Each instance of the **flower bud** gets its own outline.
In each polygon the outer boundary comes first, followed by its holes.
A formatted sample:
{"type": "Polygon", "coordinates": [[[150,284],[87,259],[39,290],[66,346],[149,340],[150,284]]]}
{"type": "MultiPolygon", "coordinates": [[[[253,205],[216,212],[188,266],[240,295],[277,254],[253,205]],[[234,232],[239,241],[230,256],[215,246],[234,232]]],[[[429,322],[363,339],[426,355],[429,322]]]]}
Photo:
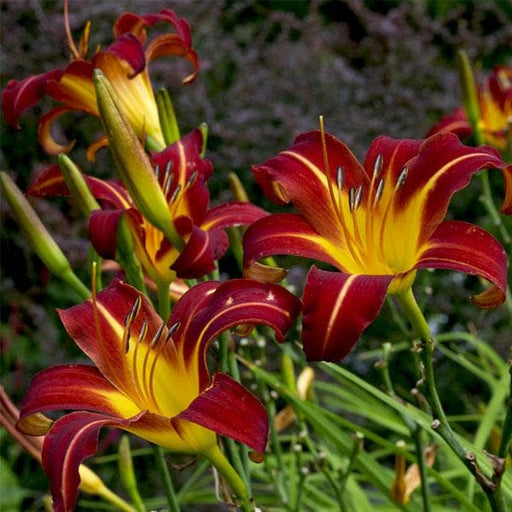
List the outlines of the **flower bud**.
{"type": "Polygon", "coordinates": [[[90,292],[77,277],[73,272],[67,259],[49,233],[28,201],[7,173],[1,171],[0,176],[0,181],[5,197],[11,208],[14,217],[38,256],[48,268],[50,272],[63,280],[80,294],[82,298],[89,298],[90,292]]]}
{"type": "Polygon", "coordinates": [[[132,128],[120,108],[116,100],[116,94],[109,81],[100,70],[96,69],[94,73],[94,80],[97,96],[98,106],[108,138],[111,151],[121,178],[124,184],[138,209],[148,221],[162,231],[171,244],[179,250],[183,248],[183,241],[173,224],[166,198],[159,184],[148,156],[132,128]]]}

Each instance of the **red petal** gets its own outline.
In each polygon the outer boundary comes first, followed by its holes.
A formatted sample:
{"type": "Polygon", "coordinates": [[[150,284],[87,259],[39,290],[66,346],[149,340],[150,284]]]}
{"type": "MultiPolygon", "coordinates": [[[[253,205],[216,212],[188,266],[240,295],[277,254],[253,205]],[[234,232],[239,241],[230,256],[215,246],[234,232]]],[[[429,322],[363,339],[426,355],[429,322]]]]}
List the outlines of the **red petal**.
{"type": "Polygon", "coordinates": [[[268,325],[274,329],[277,341],[282,341],[286,332],[291,326],[300,312],[301,304],[299,300],[284,288],[277,285],[260,283],[246,279],[234,279],[221,284],[210,282],[195,286],[180,299],[174,308],[168,325],[178,322],[182,323],[174,338],[177,347],[183,354],[183,358],[186,362],[197,360],[201,366],[200,375],[202,386],[206,386],[208,382],[208,374],[204,361],[204,355],[211,340],[219,333],[236,325],[245,324],[257,324],[268,325]]]}
{"type": "Polygon", "coordinates": [[[121,210],[114,210],[108,211],[98,210],[91,213],[88,224],[89,237],[95,249],[102,258],[109,259],[115,259],[117,248],[117,229],[119,221],[124,212],[121,210]]]}
{"type": "Polygon", "coordinates": [[[230,377],[222,373],[216,373],[210,386],[203,391],[190,405],[186,410],[179,414],[178,418],[191,421],[211,430],[245,444],[259,452],[264,452],[267,440],[269,425],[266,410],[259,400],[241,385],[230,377]]]}
{"type": "Polygon", "coordinates": [[[183,84],[187,84],[193,81],[197,74],[199,67],[199,62],[197,52],[189,47],[177,34],[166,34],[155,38],[148,44],[145,52],[147,61],[150,62],[155,59],[164,56],[178,56],[183,58],[191,63],[193,68],[193,72],[181,80],[183,84]]]}
{"type": "Polygon", "coordinates": [[[69,512],[74,511],[78,495],[78,487],[80,482],[79,467],[82,461],[96,452],[99,432],[102,427],[118,423],[116,419],[106,416],[92,413],[76,412],[67,415],[56,421],[49,433],[45,437],[42,454],[42,464],[50,480],[53,499],[54,512],[69,512]]]}
{"type": "Polygon", "coordinates": [[[229,227],[244,225],[248,225],[268,215],[266,211],[250,203],[244,202],[232,202],[219,205],[209,210],[201,226],[201,228],[207,231],[214,229],[223,229],[229,227]]]}
{"type": "Polygon", "coordinates": [[[339,267],[339,263],[335,256],[340,252],[340,247],[332,243],[317,233],[301,215],[295,214],[277,214],[265,217],[249,226],[244,236],[244,267],[248,268],[253,262],[265,257],[273,255],[295,255],[323,261],[339,267]]]}
{"type": "Polygon", "coordinates": [[[128,417],[133,416],[139,412],[139,408],[101,375],[96,367],[85,365],[62,365],[49,368],[38,373],[33,379],[21,405],[20,418],[17,428],[29,435],[33,433],[24,427],[29,427],[30,423],[25,421],[32,415],[38,413],[59,410],[87,410],[118,417],[123,416],[128,417]]]}
{"type": "Polygon", "coordinates": [[[132,34],[127,34],[120,37],[112,44],[107,48],[106,52],[116,56],[121,59],[127,62],[133,70],[132,77],[143,71],[146,66],[146,60],[144,50],[139,40],[132,34]]]}
{"type": "Polygon", "coordinates": [[[493,284],[495,288],[473,298],[473,302],[477,305],[484,308],[493,308],[504,302],[507,283],[507,256],[503,248],[496,239],[484,230],[474,225],[458,221],[448,221],[441,224],[424,245],[423,250],[415,268],[435,268],[450,269],[483,277],[493,284]]]}
{"type": "Polygon", "coordinates": [[[190,238],[171,268],[175,271],[180,278],[197,278],[205,275],[215,269],[215,260],[219,259],[225,252],[229,244],[227,236],[223,231],[219,230],[207,232],[195,226],[194,225],[190,238]]]}
{"type": "Polygon", "coordinates": [[[303,297],[304,309],[302,337],[304,348],[308,361],[320,360],[339,361],[348,353],[359,338],[364,329],[371,323],[380,310],[386,295],[387,289],[394,276],[351,275],[320,270],[313,266],[308,274],[303,297]]]}
{"type": "MultiPolygon", "coordinates": [[[[340,240],[338,215],[333,205],[333,201],[330,195],[322,148],[322,139],[319,131],[313,131],[298,136],[292,146],[287,150],[259,165],[253,167],[255,178],[263,189],[266,195],[278,203],[283,204],[291,201],[315,229],[320,234],[331,240],[340,240]]],[[[367,175],[362,167],[346,145],[330,134],[326,132],[325,139],[329,163],[330,179],[337,195],[336,177],[336,169],[341,166],[344,170],[345,178],[345,188],[368,183],[367,175]]]]}
{"type": "Polygon", "coordinates": [[[459,107],[450,114],[444,117],[430,129],[426,137],[439,133],[443,133],[450,132],[456,134],[462,141],[472,133],[472,128],[467,118],[464,107],[459,107]]]}
{"type": "MultiPolygon", "coordinates": [[[[130,198],[127,192],[121,183],[115,180],[103,180],[83,174],[84,177],[93,195],[96,199],[102,201],[115,208],[124,209],[128,209],[133,206],[130,198]]],[[[58,195],[68,196],[69,192],[59,166],[55,164],[40,171],[34,180],[27,193],[36,197],[59,196],[58,195]]]]}
{"type": "Polygon", "coordinates": [[[55,69],[43,74],[30,76],[21,81],[11,80],[8,83],[2,94],[1,104],[4,115],[8,123],[13,127],[20,128],[18,120],[23,111],[37,104],[47,93],[46,88],[48,81],[53,80],[59,80],[63,73],[63,69],[55,69]]]}
{"type": "Polygon", "coordinates": [[[463,188],[468,184],[473,174],[482,169],[495,167],[502,168],[506,166],[496,149],[486,146],[471,148],[463,145],[453,133],[443,133],[434,135],[423,142],[417,156],[408,162],[408,173],[405,182],[396,195],[394,206],[397,213],[408,207],[422,211],[420,244],[426,240],[444,219],[450,199],[454,193],[463,188]]]}

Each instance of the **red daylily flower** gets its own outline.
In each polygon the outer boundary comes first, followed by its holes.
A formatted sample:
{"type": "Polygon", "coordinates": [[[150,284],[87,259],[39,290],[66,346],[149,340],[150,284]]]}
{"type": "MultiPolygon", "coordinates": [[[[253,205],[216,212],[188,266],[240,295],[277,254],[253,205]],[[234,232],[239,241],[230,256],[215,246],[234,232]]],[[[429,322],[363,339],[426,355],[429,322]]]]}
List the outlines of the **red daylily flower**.
{"type": "MultiPolygon", "coordinates": [[[[497,65],[489,77],[478,89],[480,118],[478,124],[485,142],[503,151],[510,147],[512,136],[512,68],[497,65]]],[[[459,107],[454,112],[443,118],[430,130],[429,135],[437,133],[450,132],[457,134],[462,140],[472,134],[472,128],[463,107],[459,107]]]]}
{"type": "MultiPolygon", "coordinates": [[[[160,126],[157,108],[148,73],[147,63],[161,56],[181,56],[192,64],[194,72],[182,81],[186,83],[194,79],[198,69],[198,57],[192,46],[190,29],[186,20],[178,18],[172,10],[164,9],[158,13],[140,16],[130,13],[121,14],[114,26],[115,42],[105,50],[99,51],[87,61],[88,27],[78,50],[68,36],[74,59],[64,68],[57,69],[38,75],[33,75],[21,81],[11,80],[2,94],[2,110],[9,125],[19,128],[19,118],[22,112],[38,103],[44,96],[50,96],[61,104],[42,116],[39,127],[39,142],[50,155],[69,151],[74,143],[63,145],[54,140],[51,134],[52,123],[60,116],[69,110],[78,110],[99,117],[95,91],[92,78],[94,69],[101,69],[114,88],[127,118],[140,138],[149,137],[161,147],[166,146],[160,126]],[[146,44],[146,29],[160,22],[166,22],[172,26],[176,33],[158,35],[146,44]]],[[[103,139],[94,143],[95,148],[105,143],[103,139]]]]}
{"type": "MultiPolygon", "coordinates": [[[[136,208],[128,193],[120,182],[112,180],[103,181],[92,177],[85,176],[94,196],[105,203],[111,209],[99,210],[91,215],[89,225],[90,238],[98,252],[105,258],[114,258],[117,224],[121,215],[126,215],[133,234],[136,253],[148,276],[157,283],[168,283],[174,280],[175,275],[186,278],[201,277],[215,268],[215,261],[223,255],[229,245],[224,229],[233,226],[249,224],[267,215],[265,211],[249,203],[239,202],[224,203],[208,210],[209,194],[206,182],[214,170],[210,160],[200,157],[204,142],[202,132],[197,129],[159,153],[153,154],[152,158],[158,178],[168,202],[171,215],[177,229],[186,242],[181,254],[170,244],[161,231],[146,220],[136,208]]],[[[31,195],[42,196],[69,193],[58,167],[54,165],[39,174],[29,191],[31,195]]]]}
{"type": "Polygon", "coordinates": [[[512,166],[506,167],[495,149],[488,147],[470,148],[463,145],[453,133],[437,134],[423,141],[378,137],[370,146],[362,166],[346,146],[334,136],[315,131],[300,135],[289,149],[253,168],[256,179],[270,198],[281,204],[292,202],[300,212],[267,216],[249,227],[244,238],[245,266],[247,275],[265,276],[256,261],[267,256],[281,254],[297,255],[326,262],[340,271],[334,272],[312,268],[308,274],[304,292],[303,343],[308,360],[339,360],[345,356],[380,310],[387,293],[403,293],[411,286],[418,269],[427,268],[451,269],[484,277],[495,286],[472,299],[480,307],[493,307],[504,301],[506,288],[507,258],[502,246],[483,229],[465,222],[444,220],[451,195],[468,184],[472,174],[483,168],[500,167],[510,176],[512,166]]]}
{"type": "Polygon", "coordinates": [[[258,452],[264,452],[268,431],[268,418],[264,406],[241,385],[226,374],[216,372],[211,378],[206,361],[206,353],[211,340],[221,332],[239,324],[263,324],[274,328],[278,340],[282,340],[300,310],[299,301],[282,287],[242,279],[221,283],[212,281],[199,284],[186,293],[175,306],[167,325],[158,317],[146,297],[129,285],[116,280],[94,299],[58,312],[65,328],[78,345],[94,361],[95,366],[80,364],[54,366],[44,370],[35,376],[23,401],[17,428],[28,435],[45,435],[42,453],[42,463],[50,479],[56,512],[71,511],[76,501],[79,482],[78,468],[82,461],[96,452],[100,428],[108,426],[123,429],[149,441],[177,452],[198,453],[214,459],[218,452],[217,433],[246,444],[258,452]],[[56,410],[73,411],[57,419],[50,428],[34,428],[34,419],[38,414],[56,410]]]}

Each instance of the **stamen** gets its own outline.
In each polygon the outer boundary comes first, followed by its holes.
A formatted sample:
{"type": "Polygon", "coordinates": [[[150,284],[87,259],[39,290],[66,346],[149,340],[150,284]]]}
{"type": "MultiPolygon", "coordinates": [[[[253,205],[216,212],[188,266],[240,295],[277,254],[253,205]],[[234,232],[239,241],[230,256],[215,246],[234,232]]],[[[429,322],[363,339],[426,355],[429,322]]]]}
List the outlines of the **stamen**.
{"type": "Polygon", "coordinates": [[[129,328],[137,316],[140,311],[141,305],[141,299],[138,295],[130,311],[126,316],[124,321],[125,325],[125,327],[129,328]]]}
{"type": "Polygon", "coordinates": [[[150,348],[154,348],[158,343],[159,342],[163,331],[165,327],[165,323],[162,323],[160,327],[159,327],[150,343],[150,348]]]}
{"type": "Polygon", "coordinates": [[[127,354],[129,350],[130,345],[131,331],[130,327],[128,327],[124,329],[123,336],[123,343],[125,347],[125,353],[127,354]]]}
{"type": "Polygon", "coordinates": [[[185,188],[191,187],[195,182],[199,174],[199,173],[197,170],[193,172],[189,178],[185,186],[185,188]]]}
{"type": "Polygon", "coordinates": [[[345,181],[345,174],[344,170],[342,166],[338,166],[336,170],[336,181],[338,188],[339,192],[343,189],[345,181]]]}
{"type": "Polygon", "coordinates": [[[380,175],[383,165],[383,154],[379,153],[376,158],[374,163],[373,172],[373,176],[376,177],[380,175]]]}
{"type": "Polygon", "coordinates": [[[400,189],[404,184],[406,180],[408,173],[408,169],[407,164],[405,164],[402,169],[397,179],[396,186],[396,190],[400,189]]]}
{"type": "Polygon", "coordinates": [[[385,180],[383,176],[379,181],[377,187],[375,198],[374,205],[380,201],[382,197],[385,180]]]}
{"type": "Polygon", "coordinates": [[[157,180],[160,181],[160,167],[157,163],[154,167],[154,170],[157,180]]]}
{"type": "Polygon", "coordinates": [[[137,341],[137,344],[139,344],[143,342],[146,336],[148,329],[148,325],[146,321],[145,320],[142,324],[140,333],[139,334],[137,341]]]}
{"type": "Polygon", "coordinates": [[[71,31],[69,23],[68,6],[68,0],[64,0],[64,15],[65,29],[68,45],[71,52],[75,60],[76,59],[80,59],[80,55],[78,50],[72,37],[71,31]]]}
{"type": "Polygon", "coordinates": [[[349,192],[349,208],[352,213],[356,210],[357,210],[361,203],[363,192],[363,187],[364,186],[360,185],[356,188],[354,187],[350,187],[349,192]]]}
{"type": "Polygon", "coordinates": [[[353,207],[354,211],[358,209],[361,203],[362,198],[363,194],[363,186],[361,185],[359,185],[356,191],[354,199],[354,203],[353,207]]]}
{"type": "Polygon", "coordinates": [[[173,162],[170,160],[169,160],[166,165],[165,169],[165,173],[166,175],[170,174],[173,166],[173,162]]]}
{"type": "Polygon", "coordinates": [[[181,325],[181,321],[177,321],[170,327],[166,337],[164,343],[165,344],[169,341],[176,332],[181,325]]]}
{"type": "Polygon", "coordinates": [[[165,198],[169,194],[173,180],[173,174],[171,173],[166,173],[165,175],[163,187],[162,187],[165,198]]]}
{"type": "Polygon", "coordinates": [[[182,188],[180,184],[178,184],[173,192],[173,193],[170,199],[170,203],[171,203],[175,202],[177,198],[180,193],[182,188]]]}

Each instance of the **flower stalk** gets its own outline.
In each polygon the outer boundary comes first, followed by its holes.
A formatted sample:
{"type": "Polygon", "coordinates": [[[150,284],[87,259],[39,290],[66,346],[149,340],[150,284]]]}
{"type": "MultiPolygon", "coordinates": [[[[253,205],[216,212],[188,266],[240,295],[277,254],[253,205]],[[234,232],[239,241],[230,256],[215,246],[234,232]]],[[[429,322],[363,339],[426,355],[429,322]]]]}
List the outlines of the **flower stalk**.
{"type": "Polygon", "coordinates": [[[500,492],[499,485],[483,473],[479,465],[475,454],[462,446],[457,439],[448,421],[438,394],[434,376],[433,357],[435,346],[435,341],[431,334],[428,324],[416,301],[411,286],[408,289],[398,295],[404,311],[421,343],[419,350],[423,367],[423,384],[425,388],[425,395],[432,410],[433,420],[432,427],[444,440],[450,448],[471,473],[487,496],[493,512],[505,512],[505,506],[500,492]]]}

